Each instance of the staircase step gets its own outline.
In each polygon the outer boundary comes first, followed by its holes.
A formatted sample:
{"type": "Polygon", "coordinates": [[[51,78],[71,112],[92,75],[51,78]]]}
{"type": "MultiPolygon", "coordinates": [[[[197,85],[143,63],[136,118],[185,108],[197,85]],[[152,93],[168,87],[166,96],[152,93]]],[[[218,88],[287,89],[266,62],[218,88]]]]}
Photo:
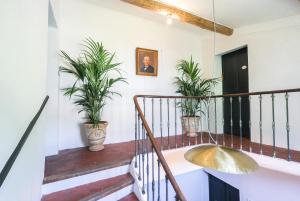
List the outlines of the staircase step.
{"type": "Polygon", "coordinates": [[[91,183],[84,185],[79,186],[65,190],[52,193],[48,195],[43,196],[42,201],[87,201],[98,200],[110,195],[111,195],[116,192],[133,184],[134,180],[130,174],[125,174],[119,176],[91,183]]]}
{"type": "Polygon", "coordinates": [[[83,175],[101,171],[130,164],[131,160],[134,155],[134,142],[133,141],[129,142],[119,143],[105,145],[105,149],[98,152],[93,152],[89,151],[86,147],[64,150],[57,155],[46,157],[45,167],[45,171],[44,184],[45,184],[62,180],[83,175]]]}
{"type": "Polygon", "coordinates": [[[100,171],[98,172],[87,174],[58,181],[45,184],[43,184],[42,189],[42,193],[43,195],[65,190],[68,189],[99,181],[102,180],[111,178],[125,174],[129,173],[129,165],[125,165],[123,166],[117,167],[100,171]]]}
{"type": "Polygon", "coordinates": [[[138,199],[134,193],[130,193],[130,194],[126,196],[119,200],[117,201],[138,201],[138,199]]]}

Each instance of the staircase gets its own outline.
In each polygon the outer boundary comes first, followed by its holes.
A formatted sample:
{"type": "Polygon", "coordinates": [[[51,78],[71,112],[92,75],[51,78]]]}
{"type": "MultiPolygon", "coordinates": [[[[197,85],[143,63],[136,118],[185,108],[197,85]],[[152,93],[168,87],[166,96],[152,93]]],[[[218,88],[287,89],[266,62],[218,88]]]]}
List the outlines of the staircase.
{"type": "Polygon", "coordinates": [[[138,200],[133,191],[134,178],[129,173],[129,166],[134,155],[134,142],[125,142],[127,143],[107,144],[104,150],[97,152],[91,152],[86,149],[88,148],[80,148],[65,150],[61,151],[58,155],[46,157],[45,166],[45,174],[43,188],[42,186],[43,194],[42,201],[94,201],[98,200],[105,201],[134,201],[138,200]]]}
{"type": "MultiPolygon", "coordinates": [[[[158,199],[187,201],[186,197],[177,182],[162,152],[171,149],[182,148],[205,143],[212,143],[230,147],[247,152],[262,161],[262,167],[270,157],[261,159],[263,157],[272,156],[273,163],[276,158],[283,159],[280,164],[275,165],[289,173],[299,168],[290,168],[286,163],[297,165],[290,161],[300,161],[300,151],[296,143],[290,143],[299,140],[298,136],[291,133],[290,125],[297,125],[296,118],[289,118],[299,111],[289,109],[295,107],[290,100],[289,95],[300,91],[299,89],[257,92],[238,94],[231,94],[207,97],[190,97],[141,95],[133,97],[136,108],[135,115],[135,141],[123,143],[107,145],[104,151],[96,152],[90,152],[85,148],[72,149],[63,151],[56,156],[46,158],[45,178],[43,188],[43,201],[51,201],[58,200],[71,201],[102,200],[106,201],[129,200],[138,200],[133,193],[133,189],[140,199],[144,200],[157,197],[158,199]],[[182,109],[178,108],[178,103],[192,104],[194,99],[200,108],[206,106],[200,124],[197,137],[187,137],[185,126],[182,125],[181,118],[184,114],[182,109]],[[242,119],[242,109],[239,109],[238,118],[234,119],[232,111],[235,103],[236,108],[241,108],[243,100],[247,102],[255,112],[259,114],[259,118],[252,118],[250,122],[242,119]],[[218,111],[224,111],[224,101],[229,101],[230,107],[230,132],[225,132],[223,114],[218,114],[218,111]],[[275,106],[275,95],[283,97],[281,106],[285,112],[276,113],[275,106]],[[271,104],[268,112],[269,116],[263,115],[263,98],[267,95],[271,104]],[[135,179],[129,174],[129,168],[132,158],[135,158],[130,168],[134,168],[131,172],[135,179]],[[279,122],[274,116],[284,116],[284,120],[279,122]],[[250,135],[242,129],[249,126],[250,135]],[[269,117],[269,125],[262,122],[268,122],[269,117]],[[238,132],[234,133],[234,127],[238,132]],[[209,136],[207,131],[212,132],[209,136]]],[[[179,156],[173,157],[172,160],[183,158],[183,153],[179,156]]]]}

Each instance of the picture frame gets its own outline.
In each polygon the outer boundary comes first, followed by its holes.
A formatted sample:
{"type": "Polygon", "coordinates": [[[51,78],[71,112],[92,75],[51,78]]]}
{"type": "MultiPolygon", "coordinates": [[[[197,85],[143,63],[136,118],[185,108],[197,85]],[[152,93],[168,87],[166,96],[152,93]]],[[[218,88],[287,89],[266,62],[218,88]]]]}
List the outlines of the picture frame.
{"type": "Polygon", "coordinates": [[[157,76],[158,74],[158,50],[154,50],[145,48],[138,48],[140,47],[136,48],[136,75],[149,76],[157,76]]]}

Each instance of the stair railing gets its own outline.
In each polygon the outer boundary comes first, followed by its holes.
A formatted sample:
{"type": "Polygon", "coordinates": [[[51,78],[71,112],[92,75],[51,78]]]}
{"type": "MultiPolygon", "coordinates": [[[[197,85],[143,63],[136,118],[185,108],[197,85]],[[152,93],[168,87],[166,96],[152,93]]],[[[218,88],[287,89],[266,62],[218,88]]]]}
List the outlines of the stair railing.
{"type": "Polygon", "coordinates": [[[170,182],[176,195],[174,199],[177,201],[187,201],[176,181],[161,151],[160,145],[158,145],[144,115],[145,115],[145,103],[144,106],[144,113],[141,108],[138,101],[138,96],[135,96],[134,99],[136,118],[135,116],[135,145],[136,149],[135,154],[135,168],[139,168],[139,178],[142,182],[142,192],[143,194],[147,193],[147,200],[150,200],[151,195],[153,201],[157,195],[157,200],[164,200],[161,197],[161,177],[160,168],[162,167],[165,173],[165,185],[166,189],[165,192],[165,196],[166,200],[169,200],[169,182],[170,182]],[[158,170],[157,177],[157,193],[155,190],[155,175],[154,171],[155,159],[154,152],[156,153],[158,170]],[[150,164],[152,167],[152,179],[152,193],[150,193],[150,168],[150,164]],[[151,152],[151,163],[149,163],[150,156],[149,152],[151,152]],[[150,141],[150,147],[148,141],[150,141]],[[146,169],[146,175],[144,174],[146,169]]]}
{"type": "MultiPolygon", "coordinates": [[[[135,166],[138,170],[139,174],[139,179],[142,183],[142,192],[147,194],[147,200],[159,200],[161,197],[162,178],[159,172],[156,174],[150,171],[159,170],[161,165],[166,175],[165,182],[165,196],[169,198],[168,185],[170,182],[176,194],[176,200],[186,200],[175,179],[161,151],[165,150],[206,143],[213,143],[263,155],[285,159],[289,161],[296,161],[300,162],[300,151],[297,145],[300,141],[295,134],[297,127],[297,121],[295,118],[300,111],[299,96],[300,88],[292,89],[276,90],[234,94],[216,95],[208,97],[165,96],[151,95],[138,95],[134,97],[135,109],[135,145],[136,149],[135,166]],[[185,115],[183,110],[179,104],[197,101],[201,102],[197,116],[201,116],[199,128],[195,137],[188,134],[184,127],[183,122],[181,117],[185,115]],[[293,131],[291,135],[291,128],[295,128],[293,131]]],[[[189,122],[190,125],[195,122],[189,122]]]]}
{"type": "Polygon", "coordinates": [[[16,147],[5,164],[3,168],[0,173],[0,188],[4,182],[14,163],[22,149],[27,139],[35,125],[39,118],[41,114],[44,109],[49,98],[49,96],[45,96],[44,100],[38,111],[33,118],[29,124],[23,135],[18,143],[16,147]]]}

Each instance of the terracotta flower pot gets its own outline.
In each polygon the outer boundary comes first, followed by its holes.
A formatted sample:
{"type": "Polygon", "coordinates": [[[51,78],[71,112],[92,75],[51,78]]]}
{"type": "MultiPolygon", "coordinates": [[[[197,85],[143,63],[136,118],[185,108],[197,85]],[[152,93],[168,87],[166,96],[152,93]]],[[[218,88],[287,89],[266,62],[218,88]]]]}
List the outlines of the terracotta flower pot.
{"type": "Polygon", "coordinates": [[[90,151],[99,151],[105,148],[103,144],[105,140],[106,134],[106,130],[108,123],[105,121],[103,121],[96,125],[95,125],[88,123],[84,124],[85,128],[86,135],[88,140],[89,148],[90,151]]]}
{"type": "Polygon", "coordinates": [[[195,137],[197,136],[197,132],[199,132],[200,126],[200,117],[198,116],[192,117],[188,117],[184,116],[182,117],[181,118],[182,122],[183,130],[186,135],[191,137],[195,137]]]}

